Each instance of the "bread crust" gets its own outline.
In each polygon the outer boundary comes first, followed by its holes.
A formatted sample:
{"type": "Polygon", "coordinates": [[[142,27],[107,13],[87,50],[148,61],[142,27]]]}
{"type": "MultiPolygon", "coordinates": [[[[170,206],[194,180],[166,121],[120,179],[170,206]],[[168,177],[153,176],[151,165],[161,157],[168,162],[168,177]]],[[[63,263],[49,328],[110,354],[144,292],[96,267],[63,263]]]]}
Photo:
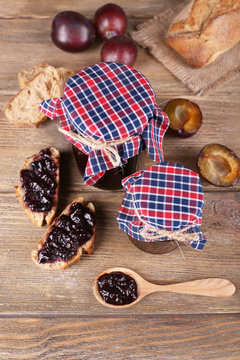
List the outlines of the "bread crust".
{"type": "Polygon", "coordinates": [[[54,221],[52,225],[49,228],[43,237],[38,243],[38,250],[33,250],[31,254],[32,260],[39,266],[46,269],[55,270],[63,270],[67,268],[74,263],[80,260],[80,258],[83,252],[87,252],[90,256],[93,252],[94,247],[95,229],[95,225],[93,228],[93,233],[90,239],[84,244],[78,248],[76,255],[75,255],[67,261],[56,260],[55,262],[51,263],[46,263],[42,264],[38,262],[38,253],[42,248],[46,242],[48,234],[49,234],[52,228],[55,224],[62,214],[68,214],[68,212],[72,204],[77,202],[82,204],[86,207],[90,209],[94,214],[95,212],[95,208],[94,206],[90,201],[87,205],[83,197],[78,197],[70,203],[54,221]]]}
{"type": "Polygon", "coordinates": [[[217,57],[237,44],[240,40],[240,1],[223,2],[222,0],[192,0],[182,11],[176,18],[171,25],[166,36],[166,43],[187,60],[187,62],[191,67],[200,68],[213,62],[217,57]]]}
{"type": "MultiPolygon", "coordinates": [[[[36,226],[41,227],[45,224],[50,225],[52,222],[56,212],[58,203],[59,185],[59,163],[60,155],[59,151],[55,148],[50,146],[50,150],[52,154],[52,158],[53,158],[57,165],[56,176],[56,182],[57,184],[56,193],[54,197],[54,204],[52,208],[49,212],[35,212],[30,209],[25,203],[23,199],[25,194],[24,190],[23,190],[21,185],[17,186],[15,186],[16,196],[26,214],[36,226]]],[[[19,179],[20,177],[21,170],[28,169],[30,169],[30,165],[31,163],[38,154],[36,154],[32,156],[25,159],[24,163],[19,173],[19,179]]]]}

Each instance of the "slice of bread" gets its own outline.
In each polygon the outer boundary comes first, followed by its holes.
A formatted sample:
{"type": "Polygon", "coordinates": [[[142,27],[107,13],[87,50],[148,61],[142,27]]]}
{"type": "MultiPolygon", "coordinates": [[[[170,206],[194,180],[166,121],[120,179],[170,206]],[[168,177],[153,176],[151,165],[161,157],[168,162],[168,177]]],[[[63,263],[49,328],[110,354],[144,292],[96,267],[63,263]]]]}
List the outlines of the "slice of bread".
{"type": "Polygon", "coordinates": [[[38,254],[45,244],[48,236],[51,231],[52,227],[56,224],[57,220],[63,215],[68,215],[71,207],[73,203],[80,203],[91,210],[95,214],[95,207],[90,201],[87,205],[83,197],[78,197],[69,204],[63,211],[54,221],[43,237],[38,243],[38,250],[33,250],[31,254],[33,261],[38,265],[45,269],[58,270],[65,269],[71,265],[79,260],[83,252],[89,253],[89,255],[93,253],[94,244],[95,230],[95,224],[93,228],[93,233],[91,237],[88,241],[78,248],[77,253],[67,261],[59,260],[54,261],[56,262],[48,263],[38,263],[38,254]]]}
{"type": "Polygon", "coordinates": [[[18,73],[18,79],[21,90],[22,89],[26,86],[27,86],[29,82],[33,80],[33,78],[41,72],[45,70],[49,65],[50,64],[44,63],[42,63],[23,69],[18,73]]]}
{"type": "MultiPolygon", "coordinates": [[[[46,69],[46,67],[50,66],[49,64],[45,63],[41,63],[22,70],[18,73],[18,80],[21,88],[23,88],[28,85],[30,81],[32,81],[35,76],[46,69]]],[[[72,77],[74,74],[74,70],[63,67],[56,68],[56,69],[60,77],[61,83],[61,89],[62,93],[61,96],[63,96],[63,92],[66,81],[67,83],[68,78],[72,77]]]]}
{"type": "Polygon", "coordinates": [[[72,69],[68,69],[63,67],[60,67],[55,70],[57,70],[61,80],[61,89],[62,93],[61,96],[65,95],[64,94],[64,87],[68,79],[74,75],[75,74],[73,70],[72,69]]]}
{"type": "Polygon", "coordinates": [[[59,74],[55,68],[51,66],[47,66],[43,71],[36,75],[32,81],[25,87],[10,101],[6,108],[5,113],[6,117],[11,121],[18,125],[33,125],[37,126],[41,123],[46,120],[47,117],[39,111],[39,106],[43,100],[61,97],[62,93],[61,89],[62,85],[61,79],[59,74]]]}
{"type": "MultiPolygon", "coordinates": [[[[55,194],[53,198],[53,206],[51,210],[47,212],[39,212],[33,211],[25,204],[24,199],[25,192],[22,187],[21,185],[15,187],[16,192],[16,196],[25,212],[29,217],[32,221],[33,223],[39,227],[41,227],[45,224],[50,225],[51,224],[56,212],[57,208],[58,201],[59,185],[59,162],[60,154],[58,150],[53,147],[50,147],[51,154],[51,158],[55,161],[56,165],[57,165],[56,176],[55,180],[57,184],[57,186],[55,194]]],[[[39,157],[39,154],[36,154],[26,159],[25,158],[24,164],[20,171],[20,175],[22,170],[26,169],[30,170],[31,168],[31,164],[35,159],[39,157]]]]}

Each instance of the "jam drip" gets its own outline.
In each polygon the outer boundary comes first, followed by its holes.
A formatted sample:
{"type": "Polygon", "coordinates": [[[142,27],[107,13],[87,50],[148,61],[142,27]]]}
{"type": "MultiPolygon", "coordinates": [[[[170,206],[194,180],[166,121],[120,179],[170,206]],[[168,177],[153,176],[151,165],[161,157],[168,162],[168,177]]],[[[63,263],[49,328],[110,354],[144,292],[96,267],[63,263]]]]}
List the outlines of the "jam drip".
{"type": "Polygon", "coordinates": [[[138,296],[137,295],[137,284],[133,278],[121,272],[110,272],[112,273],[105,274],[100,277],[97,282],[98,284],[98,290],[104,301],[110,304],[115,305],[124,305],[129,304],[136,300],[138,296]]]}
{"type": "Polygon", "coordinates": [[[58,260],[63,261],[67,261],[77,253],[78,248],[87,242],[91,237],[93,233],[93,229],[95,222],[93,213],[89,209],[85,207],[80,203],[73,203],[70,208],[68,215],[62,214],[56,221],[48,235],[45,243],[43,247],[38,254],[38,262],[43,264],[44,263],[52,263],[58,260]]]}
{"type": "Polygon", "coordinates": [[[30,169],[25,169],[21,170],[20,174],[20,178],[24,192],[25,192],[24,199],[25,204],[33,211],[40,212],[47,212],[51,210],[54,204],[54,196],[56,192],[57,185],[56,178],[57,165],[51,157],[52,156],[51,152],[49,148],[43,149],[30,165],[30,169]]]}

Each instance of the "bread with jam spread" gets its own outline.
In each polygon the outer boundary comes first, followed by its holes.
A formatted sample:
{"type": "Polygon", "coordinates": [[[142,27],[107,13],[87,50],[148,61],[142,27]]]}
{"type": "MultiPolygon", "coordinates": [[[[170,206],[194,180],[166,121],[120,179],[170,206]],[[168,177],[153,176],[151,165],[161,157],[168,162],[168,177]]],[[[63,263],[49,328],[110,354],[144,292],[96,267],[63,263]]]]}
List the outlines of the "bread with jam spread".
{"type": "Polygon", "coordinates": [[[90,201],[87,205],[83,197],[79,197],[72,201],[54,221],[38,244],[38,250],[32,251],[32,260],[38,265],[45,269],[58,270],[65,269],[80,259],[82,253],[92,254],[94,246],[95,228],[95,222],[94,218],[95,214],[95,210],[94,206],[90,201]],[[79,203],[86,210],[83,216],[86,221],[88,221],[87,226],[88,228],[82,232],[78,232],[74,238],[71,232],[77,231],[78,225],[82,229],[81,219],[77,217],[75,218],[71,210],[73,206],[78,206],[79,203]],[[84,234],[87,235],[87,239],[82,243],[82,238],[84,238],[84,234]],[[71,253],[71,248],[74,249],[71,253]]]}
{"type": "MultiPolygon", "coordinates": [[[[60,154],[58,150],[53,147],[48,148],[50,156],[54,162],[56,167],[55,175],[55,179],[56,185],[55,194],[52,194],[52,205],[49,210],[41,211],[35,211],[31,203],[30,207],[26,199],[26,191],[24,190],[24,186],[21,179],[22,175],[22,171],[26,171],[31,172],[32,168],[32,162],[41,160],[41,155],[40,157],[41,152],[30,157],[25,160],[23,165],[20,171],[20,185],[15,187],[16,192],[16,196],[20,203],[23,209],[27,215],[32,221],[36,226],[41,227],[45,224],[50,225],[55,215],[57,208],[58,201],[59,183],[59,162],[60,154]]],[[[42,194],[36,194],[36,187],[40,184],[38,184],[41,179],[36,179],[36,185],[28,183],[31,193],[32,198],[34,202],[34,197],[41,197],[42,194]]],[[[43,166],[44,177],[47,177],[46,171],[43,166]]],[[[41,151],[46,150],[46,148],[41,151]]]]}

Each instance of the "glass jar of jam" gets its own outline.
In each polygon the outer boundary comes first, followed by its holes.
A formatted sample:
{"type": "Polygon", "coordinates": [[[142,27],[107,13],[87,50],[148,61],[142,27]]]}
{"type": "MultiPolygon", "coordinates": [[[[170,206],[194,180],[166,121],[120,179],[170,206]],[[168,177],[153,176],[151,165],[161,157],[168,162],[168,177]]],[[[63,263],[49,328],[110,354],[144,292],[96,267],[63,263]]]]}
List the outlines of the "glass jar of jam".
{"type": "Polygon", "coordinates": [[[121,189],[121,181],[144,166],[143,159],[144,155],[143,150],[148,149],[152,161],[163,161],[162,141],[169,124],[168,118],[155,102],[155,95],[150,84],[144,76],[135,69],[124,64],[112,62],[96,64],[81,71],[69,79],[65,85],[63,97],[43,101],[39,110],[52,119],[58,117],[61,125],[59,131],[63,133],[68,141],[72,143],[74,155],[80,172],[86,185],[110,190],[121,189]]]}
{"type": "Polygon", "coordinates": [[[128,235],[128,237],[133,244],[141,250],[152,254],[163,254],[168,253],[172,251],[178,247],[177,243],[174,241],[169,240],[163,241],[159,241],[151,242],[141,241],[134,238],[128,235]]]}
{"type": "Polygon", "coordinates": [[[202,218],[202,211],[204,203],[203,198],[203,191],[198,174],[186,168],[181,165],[170,162],[163,162],[153,165],[145,170],[140,171],[123,180],[123,186],[126,191],[117,219],[120,228],[125,231],[133,244],[144,251],[155,254],[162,254],[167,253],[175,249],[182,244],[189,244],[194,248],[199,250],[203,248],[206,240],[200,229],[202,218]]]}
{"type": "MultiPolygon", "coordinates": [[[[122,180],[126,177],[130,175],[139,170],[144,168],[145,150],[131,158],[128,159],[127,163],[112,169],[106,171],[105,173],[93,186],[103,190],[117,190],[122,189],[122,180]]],[[[77,147],[73,145],[72,147],[77,166],[82,178],[84,175],[88,160],[88,155],[87,155],[80,151],[77,147]]]]}

